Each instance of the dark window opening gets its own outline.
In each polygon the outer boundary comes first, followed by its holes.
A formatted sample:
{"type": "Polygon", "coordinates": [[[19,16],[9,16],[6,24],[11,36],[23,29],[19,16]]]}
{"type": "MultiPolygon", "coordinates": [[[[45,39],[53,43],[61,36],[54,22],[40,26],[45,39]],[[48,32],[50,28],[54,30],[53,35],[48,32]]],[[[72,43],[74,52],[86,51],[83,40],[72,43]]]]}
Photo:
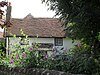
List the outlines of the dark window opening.
{"type": "Polygon", "coordinates": [[[63,38],[55,38],[54,40],[55,46],[63,46],[63,38]]]}
{"type": "MultiPolygon", "coordinates": [[[[53,44],[51,43],[36,43],[36,44],[38,47],[39,48],[52,48],[53,46],[53,44]]],[[[32,43],[33,47],[35,47],[35,44],[33,44],[32,43]]]]}

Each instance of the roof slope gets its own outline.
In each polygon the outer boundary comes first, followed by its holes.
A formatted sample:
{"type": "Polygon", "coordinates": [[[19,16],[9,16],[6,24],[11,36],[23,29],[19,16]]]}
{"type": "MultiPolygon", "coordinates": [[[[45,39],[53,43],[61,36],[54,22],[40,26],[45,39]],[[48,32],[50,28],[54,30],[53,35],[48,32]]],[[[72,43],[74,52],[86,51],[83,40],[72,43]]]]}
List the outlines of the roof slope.
{"type": "MultiPolygon", "coordinates": [[[[33,15],[27,15],[25,18],[21,19],[12,19],[11,21],[13,25],[10,27],[8,29],[10,33],[15,34],[18,36],[22,36],[20,30],[21,28],[24,32],[24,33],[28,35],[29,36],[30,36],[34,37],[38,35],[40,37],[64,37],[65,36],[65,32],[64,31],[63,32],[64,28],[60,26],[62,26],[58,19],[56,18],[35,18],[31,16],[33,15]]],[[[7,35],[5,36],[11,36],[7,31],[7,35]]]]}

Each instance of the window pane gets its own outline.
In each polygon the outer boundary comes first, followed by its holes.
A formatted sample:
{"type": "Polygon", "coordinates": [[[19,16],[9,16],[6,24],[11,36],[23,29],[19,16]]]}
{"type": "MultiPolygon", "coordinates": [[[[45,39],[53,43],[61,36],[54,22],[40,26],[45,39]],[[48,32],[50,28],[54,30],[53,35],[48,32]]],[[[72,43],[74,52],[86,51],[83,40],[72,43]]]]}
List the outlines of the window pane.
{"type": "Polygon", "coordinates": [[[63,46],[63,38],[55,38],[55,46],[63,46]]]}

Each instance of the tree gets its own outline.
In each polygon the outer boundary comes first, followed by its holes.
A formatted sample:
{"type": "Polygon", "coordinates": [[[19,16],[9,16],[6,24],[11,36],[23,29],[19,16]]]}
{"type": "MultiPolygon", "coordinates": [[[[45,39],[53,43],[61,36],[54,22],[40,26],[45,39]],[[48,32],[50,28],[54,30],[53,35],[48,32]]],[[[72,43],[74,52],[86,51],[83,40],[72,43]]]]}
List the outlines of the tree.
{"type": "Polygon", "coordinates": [[[44,2],[49,6],[51,7],[48,9],[55,11],[56,15],[60,15],[61,20],[65,21],[64,22],[64,25],[66,29],[66,32],[70,34],[68,35],[73,39],[80,39],[82,42],[88,44],[86,45],[90,45],[91,48],[95,57],[98,58],[98,56],[96,55],[100,54],[100,40],[99,42],[98,37],[100,30],[100,0],[42,0],[42,2],[44,2]]]}
{"type": "Polygon", "coordinates": [[[11,3],[10,2],[2,1],[0,3],[0,24],[1,28],[8,27],[10,27],[11,23],[10,24],[11,12],[11,3]],[[7,7],[6,11],[7,12],[3,11],[2,7],[3,8],[6,6],[7,7]],[[5,20],[3,17],[4,15],[6,18],[5,20]],[[3,14],[6,13],[6,15],[3,14]]]}

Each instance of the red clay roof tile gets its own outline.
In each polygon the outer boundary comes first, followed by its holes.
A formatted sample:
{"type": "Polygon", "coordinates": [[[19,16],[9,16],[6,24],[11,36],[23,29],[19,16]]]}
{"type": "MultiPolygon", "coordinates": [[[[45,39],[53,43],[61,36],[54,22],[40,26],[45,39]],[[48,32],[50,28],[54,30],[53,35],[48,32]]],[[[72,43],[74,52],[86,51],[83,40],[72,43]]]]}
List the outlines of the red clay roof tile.
{"type": "Polygon", "coordinates": [[[8,33],[8,31],[6,36],[10,36],[12,35],[8,34],[10,33],[15,34],[18,36],[22,36],[20,30],[21,28],[24,32],[24,33],[28,35],[29,36],[30,36],[34,37],[38,35],[40,37],[65,37],[65,33],[64,30],[63,32],[64,28],[60,26],[62,26],[60,21],[58,20],[60,19],[54,18],[35,18],[30,15],[27,16],[23,19],[17,19],[13,18],[11,21],[13,25],[12,26],[8,28],[9,32],[9,33],[8,33]]]}

